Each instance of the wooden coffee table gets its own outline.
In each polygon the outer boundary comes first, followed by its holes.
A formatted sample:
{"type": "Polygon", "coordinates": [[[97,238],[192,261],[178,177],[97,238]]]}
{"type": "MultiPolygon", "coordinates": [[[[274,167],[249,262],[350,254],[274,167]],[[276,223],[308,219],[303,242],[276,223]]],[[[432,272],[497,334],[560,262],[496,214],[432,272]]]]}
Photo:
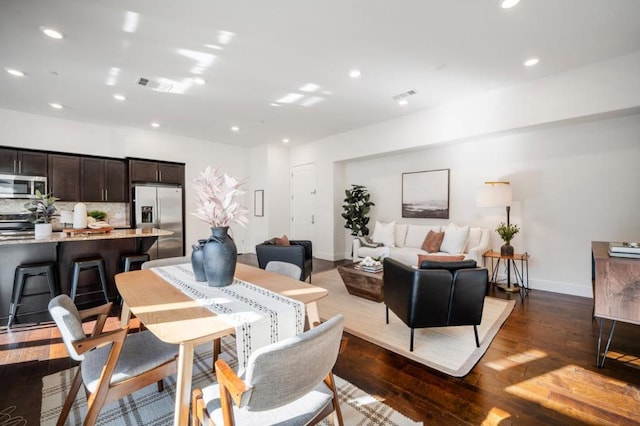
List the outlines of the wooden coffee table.
{"type": "Polygon", "coordinates": [[[359,263],[352,263],[337,267],[338,271],[346,287],[349,294],[377,302],[383,302],[383,272],[373,273],[363,271],[355,268],[359,263]]]}

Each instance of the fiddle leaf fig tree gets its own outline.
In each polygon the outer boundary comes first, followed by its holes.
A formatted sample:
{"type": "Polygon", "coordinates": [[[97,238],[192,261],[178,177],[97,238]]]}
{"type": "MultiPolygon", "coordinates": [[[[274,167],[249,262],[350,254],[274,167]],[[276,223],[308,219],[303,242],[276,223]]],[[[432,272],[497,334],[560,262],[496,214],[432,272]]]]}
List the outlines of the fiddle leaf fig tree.
{"type": "Polygon", "coordinates": [[[351,185],[352,189],[345,189],[346,198],[344,200],[342,217],[346,220],[344,227],[351,230],[351,235],[356,236],[365,236],[369,235],[369,230],[367,226],[369,219],[368,215],[371,207],[375,205],[370,199],[370,195],[365,186],[359,185],[351,185]]]}

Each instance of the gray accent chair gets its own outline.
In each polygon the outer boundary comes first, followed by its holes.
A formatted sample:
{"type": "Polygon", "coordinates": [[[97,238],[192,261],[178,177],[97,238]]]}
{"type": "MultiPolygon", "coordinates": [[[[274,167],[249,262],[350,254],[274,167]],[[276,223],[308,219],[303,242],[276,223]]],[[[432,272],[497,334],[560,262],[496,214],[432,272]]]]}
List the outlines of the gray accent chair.
{"type": "Polygon", "coordinates": [[[285,276],[298,280],[303,272],[300,267],[294,264],[286,262],[280,261],[271,261],[266,264],[265,270],[279,274],[285,276]]]}
{"type": "Polygon", "coordinates": [[[162,379],[176,372],[176,359],[178,352],[178,346],[165,343],[159,340],[148,331],[127,335],[128,326],[107,332],[102,331],[112,305],[109,303],[95,308],[79,311],[69,296],[62,294],[49,301],[48,309],[60,332],[64,343],[71,358],[80,362],[80,367],[74,378],[56,425],[64,425],[80,387],[83,383],[87,394],[88,410],[83,425],[94,425],[102,407],[106,404],[119,399],[137,390],[157,382],[159,391],[163,390],[162,379]],[[87,337],[82,326],[82,320],[98,316],[92,335],[87,337]]]}
{"type": "Polygon", "coordinates": [[[343,425],[332,369],[337,359],[341,343],[344,319],[340,314],[308,331],[262,348],[251,354],[244,374],[239,378],[224,360],[216,361],[215,366],[218,383],[193,392],[192,418],[201,424],[232,425],[236,424],[283,425],[300,425],[315,424],[335,412],[339,425],[343,425]]]}

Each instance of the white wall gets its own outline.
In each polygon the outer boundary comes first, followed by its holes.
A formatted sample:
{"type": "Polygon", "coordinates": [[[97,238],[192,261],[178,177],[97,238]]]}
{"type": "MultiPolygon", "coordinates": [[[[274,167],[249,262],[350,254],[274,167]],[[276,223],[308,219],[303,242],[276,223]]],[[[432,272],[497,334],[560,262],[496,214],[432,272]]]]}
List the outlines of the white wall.
{"type": "MultiPolygon", "coordinates": [[[[613,196],[621,192],[627,195],[637,187],[637,172],[620,169],[620,164],[628,165],[629,158],[638,160],[638,127],[640,104],[640,51],[635,53],[535,81],[529,84],[505,89],[336,135],[292,149],[291,165],[315,162],[318,166],[318,238],[313,247],[317,257],[339,259],[349,254],[338,203],[344,191],[351,183],[368,184],[361,179],[368,176],[375,192],[374,199],[384,191],[384,197],[399,197],[401,172],[450,167],[452,196],[451,204],[452,220],[459,222],[480,223],[488,218],[475,207],[475,191],[483,181],[501,178],[514,182],[515,197],[522,200],[512,208],[513,216],[526,230],[513,241],[517,248],[526,248],[536,259],[536,271],[532,283],[540,288],[590,296],[589,249],[583,242],[593,239],[639,238],[637,221],[619,222],[618,216],[628,217],[630,211],[637,211],[637,197],[613,196]],[[624,176],[625,188],[606,186],[592,176],[615,172],[624,176]],[[593,212],[609,211],[599,203],[604,198],[613,211],[597,217],[593,212]],[[367,174],[370,169],[393,174],[383,178],[367,174]],[[545,254],[550,241],[563,250],[545,254]],[[366,161],[360,170],[354,162],[366,161]],[[430,146],[435,146],[435,150],[423,151],[430,146]],[[587,191],[588,196],[580,195],[579,191],[587,191]],[[578,247],[587,254],[577,254],[578,247]],[[438,144],[451,144],[446,149],[438,144]]],[[[400,216],[399,202],[392,201],[379,212],[381,218],[400,216]]],[[[500,220],[502,212],[497,211],[493,219],[500,220]]]]}
{"type": "MultiPolygon", "coordinates": [[[[238,178],[248,176],[248,162],[249,150],[228,144],[217,143],[172,135],[152,130],[148,131],[130,128],[103,126],[0,109],[0,126],[3,132],[2,145],[24,148],[123,158],[128,156],[185,163],[185,195],[186,253],[190,255],[191,245],[201,238],[207,237],[210,233],[208,226],[191,215],[195,208],[195,204],[191,183],[196,176],[209,165],[213,167],[221,167],[227,173],[238,178]]],[[[244,251],[245,229],[235,225],[233,231],[239,251],[244,251]]],[[[246,203],[253,200],[246,197],[246,203]]]]}
{"type": "Polygon", "coordinates": [[[246,247],[246,252],[255,253],[255,245],[273,237],[289,234],[290,226],[290,216],[289,212],[290,198],[289,148],[265,144],[251,149],[250,160],[250,183],[248,192],[250,216],[252,222],[251,231],[246,247]],[[254,194],[255,190],[264,190],[264,217],[254,217],[254,194]]]}
{"type": "MultiPolygon", "coordinates": [[[[531,130],[450,145],[441,145],[375,159],[345,162],[345,184],[355,183],[367,186],[376,205],[372,208],[371,223],[376,221],[427,224],[468,224],[494,229],[506,216],[505,208],[478,208],[474,196],[485,180],[507,180],[511,182],[515,200],[511,214],[511,222],[521,226],[521,231],[511,243],[518,252],[528,251],[531,255],[530,266],[531,287],[540,289],[586,296],[591,296],[590,241],[595,240],[616,241],[640,241],[640,199],[639,195],[640,169],[637,165],[640,155],[640,115],[537,130],[531,130]],[[450,168],[450,219],[401,219],[401,186],[402,172],[450,168]]],[[[497,250],[502,243],[497,233],[492,232],[492,247],[497,250]]],[[[349,256],[351,237],[345,236],[344,256],[349,256]]]]}

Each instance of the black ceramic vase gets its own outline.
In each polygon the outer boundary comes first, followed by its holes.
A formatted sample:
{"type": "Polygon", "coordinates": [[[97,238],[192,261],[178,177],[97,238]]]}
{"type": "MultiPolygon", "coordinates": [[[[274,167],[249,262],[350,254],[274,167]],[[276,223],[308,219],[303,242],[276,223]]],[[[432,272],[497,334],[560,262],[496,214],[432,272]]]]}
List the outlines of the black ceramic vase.
{"type": "Polygon", "coordinates": [[[514,254],[514,248],[509,243],[505,243],[505,244],[501,246],[500,252],[502,256],[513,256],[514,254]]]}
{"type": "Polygon", "coordinates": [[[192,245],[193,250],[191,256],[191,262],[195,280],[199,282],[205,282],[207,281],[204,269],[204,247],[208,240],[202,239],[198,241],[198,245],[192,245]]]}
{"type": "Polygon", "coordinates": [[[203,248],[203,260],[205,276],[209,286],[220,287],[230,285],[233,281],[237,259],[237,249],[233,240],[228,234],[229,227],[211,227],[212,234],[203,248]]]}

